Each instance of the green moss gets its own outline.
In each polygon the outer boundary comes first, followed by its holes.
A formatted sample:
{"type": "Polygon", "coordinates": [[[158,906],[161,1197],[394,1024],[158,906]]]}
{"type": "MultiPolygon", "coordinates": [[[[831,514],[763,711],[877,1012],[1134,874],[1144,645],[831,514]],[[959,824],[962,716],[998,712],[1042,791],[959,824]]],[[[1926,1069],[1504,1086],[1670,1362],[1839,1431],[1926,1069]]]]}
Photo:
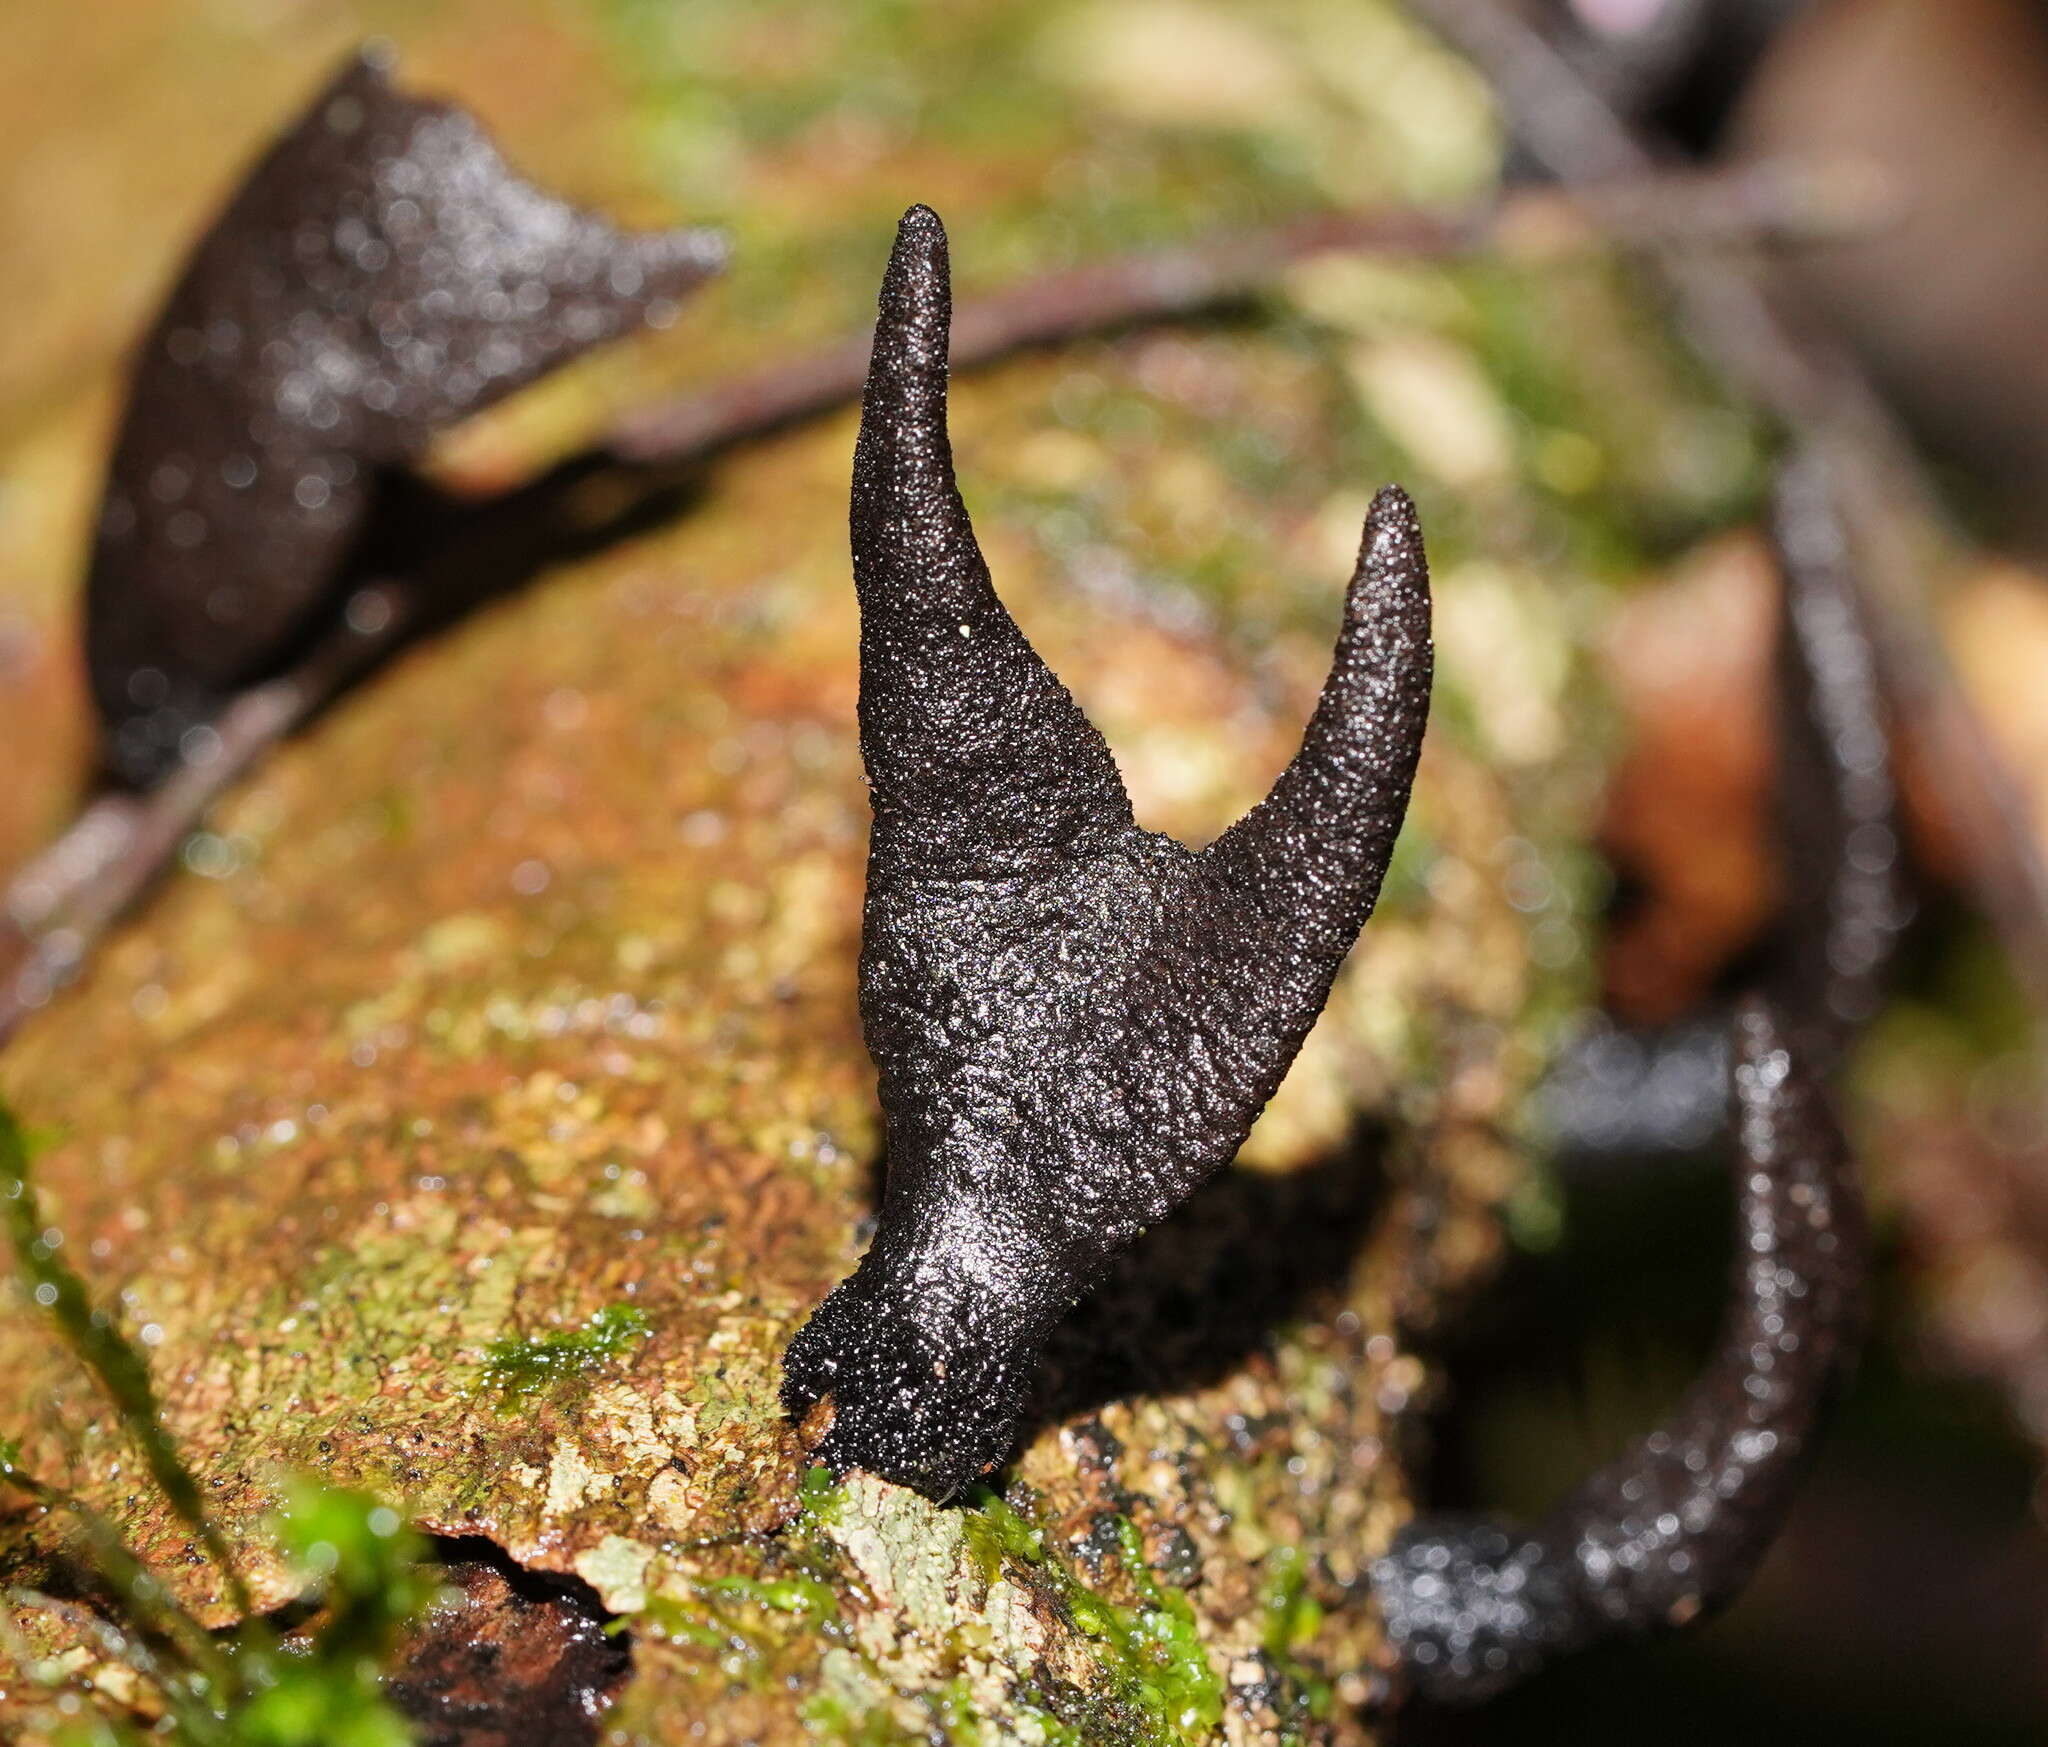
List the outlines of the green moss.
{"type": "Polygon", "coordinates": [[[579,1328],[493,1342],[486,1350],[480,1387],[498,1396],[502,1405],[512,1405],[565,1379],[587,1375],[615,1358],[650,1332],[646,1316],[634,1306],[610,1305],[598,1310],[579,1328]]]}
{"type": "Polygon", "coordinates": [[[809,1734],[816,1740],[833,1743],[837,1747],[925,1747],[928,1737],[903,1725],[887,1709],[878,1707],[856,1716],[843,1701],[829,1694],[816,1694],[803,1703],[800,1713],[809,1734]]]}
{"type": "Polygon", "coordinates": [[[605,1630],[612,1635],[627,1631],[713,1654],[724,1677],[755,1692],[766,1692],[778,1678],[782,1659],[792,1642],[819,1635],[837,1643],[849,1637],[836,1590],[816,1576],[799,1573],[766,1578],[735,1574],[689,1580],[686,1591],[657,1593],[635,1614],[612,1622],[605,1630]]]}
{"type": "Polygon", "coordinates": [[[1042,1534],[1000,1496],[982,1488],[974,1497],[972,1508],[961,1515],[964,1540],[983,1583],[993,1584],[1000,1575],[1006,1558],[1034,1566],[1043,1564],[1047,1555],[1042,1534]]]}
{"type": "Polygon", "coordinates": [[[1308,1564],[1299,1548],[1282,1545],[1269,1554],[1264,1569],[1262,1646],[1271,1665],[1280,1674],[1299,1714],[1290,1720],[1297,1725],[1329,1715],[1334,1696],[1331,1684],[1319,1671],[1297,1659],[1297,1652],[1314,1640],[1323,1625],[1324,1610],[1307,1589],[1308,1564]]]}
{"type": "Polygon", "coordinates": [[[812,1625],[839,1614],[839,1598],[833,1589],[821,1581],[803,1576],[763,1579],[734,1575],[708,1579],[699,1585],[699,1592],[713,1598],[746,1600],[774,1612],[793,1614],[812,1625]]]}
{"type": "Polygon", "coordinates": [[[158,1487],[224,1574],[232,1601],[245,1613],[250,1602],[221,1537],[207,1517],[197,1481],[172,1446],[163,1429],[156,1395],[143,1356],[122,1336],[108,1312],[94,1307],[82,1278],[62,1260],[63,1234],[45,1223],[31,1175],[30,1145],[10,1110],[0,1104],[0,1215],[35,1304],[46,1312],[78,1360],[91,1372],[114,1404],[158,1487]]]}
{"type": "Polygon", "coordinates": [[[1078,1631],[1093,1642],[1115,1698],[1123,1709],[1143,1719],[1137,1739],[1186,1744],[1207,1740],[1223,1720],[1224,1688],[1200,1639],[1193,1606],[1180,1591],[1160,1585],[1146,1561],[1136,1525],[1123,1517],[1116,1523],[1121,1569],[1140,1599],[1135,1607],[1124,1606],[1084,1584],[1066,1562],[1050,1553],[1042,1534],[1003,1499],[983,1492],[963,1519],[967,1546],[991,1582],[1007,1558],[1029,1564],[1046,1580],[1078,1631]]]}
{"type": "MultiPolygon", "coordinates": [[[[44,1221],[30,1175],[30,1148],[8,1108],[0,1103],[0,1211],[34,1301],[107,1393],[161,1489],[218,1563],[243,1617],[225,1637],[208,1633],[140,1563],[110,1521],[23,1469],[18,1442],[0,1437],[0,1483],[77,1520],[95,1573],[111,1594],[117,1613],[101,1647],[124,1660],[155,1687],[174,1738],[188,1747],[409,1747],[411,1729],[383,1698],[382,1671],[402,1628],[434,1593],[420,1569],[426,1546],[379,1500],[298,1477],[288,1482],[286,1508],[270,1525],[281,1552],[321,1603],[308,1647],[288,1654],[270,1621],[251,1613],[246,1589],[204,1504],[199,1484],[162,1428],[146,1362],[105,1311],[94,1309],[86,1283],[62,1261],[63,1235],[44,1221]]],[[[65,1747],[140,1747],[146,1734],[102,1716],[86,1716],[62,1727],[55,1738],[65,1747]]],[[[7,1599],[32,1606],[41,1598],[19,1592],[7,1599]]]]}
{"type": "Polygon", "coordinates": [[[383,1697],[382,1671],[406,1622],[432,1598],[435,1588],[422,1567],[425,1544],[404,1528],[397,1513],[363,1493],[337,1491],[303,1479],[293,1482],[276,1530],[290,1561],[317,1586],[322,1602],[321,1622],[308,1654],[283,1654],[264,1621],[245,1621],[237,1636],[237,1656],[245,1694],[231,1714],[231,1747],[408,1747],[413,1733],[383,1697]]]}
{"type": "Polygon", "coordinates": [[[1043,1747],[1083,1747],[1084,1737],[1079,1729],[1037,1706],[1019,1701],[1014,1707],[1014,1713],[1019,1722],[1031,1724],[1040,1732],[1043,1747]]]}
{"type": "MultiPolygon", "coordinates": [[[[951,1747],[983,1747],[990,1739],[987,1721],[966,1677],[956,1677],[933,1693],[920,1695],[918,1702],[931,1721],[928,1728],[912,1728],[889,1706],[879,1705],[858,1714],[845,1700],[828,1693],[818,1693],[805,1702],[800,1712],[812,1739],[841,1747],[922,1747],[939,1740],[951,1747]]],[[[1036,1738],[1041,1747],[1081,1747],[1092,1737],[1039,1705],[1020,1698],[1009,1705],[1002,1740],[1036,1738]]]]}
{"type": "Polygon", "coordinates": [[[709,1649],[725,1649],[733,1644],[736,1632],[729,1625],[714,1623],[710,1615],[671,1595],[659,1594],[649,1598],[645,1606],[636,1613],[613,1620],[603,1628],[608,1636],[618,1636],[630,1631],[647,1634],[662,1640],[709,1649]]]}
{"type": "MultiPolygon", "coordinates": [[[[167,1644],[205,1686],[217,1690],[232,1682],[233,1668],[228,1652],[188,1614],[130,1550],[113,1524],[61,1489],[50,1485],[24,1468],[18,1443],[0,1438],[0,1483],[51,1511],[70,1513],[82,1531],[88,1563],[112,1599],[114,1611],[131,1625],[151,1633],[167,1644]]],[[[8,1600],[28,1600],[27,1596],[11,1595],[8,1600]]]]}
{"type": "Polygon", "coordinates": [[[830,1470],[822,1466],[812,1466],[806,1470],[799,1483],[799,1501],[806,1516],[813,1527],[826,1527],[838,1521],[844,1506],[844,1493],[834,1480],[830,1470]]]}
{"type": "Polygon", "coordinates": [[[1262,1599],[1265,1617],[1261,1643],[1267,1654],[1277,1660],[1287,1657],[1297,1647],[1312,1640],[1323,1619],[1320,1605],[1306,1591],[1306,1562],[1296,1547],[1284,1546],[1275,1549],[1267,1558],[1262,1599]]]}
{"type": "Polygon", "coordinates": [[[984,1737],[979,1711],[965,1677],[955,1677],[929,1699],[929,1706],[951,1747],[981,1747],[984,1737]]]}
{"type": "Polygon", "coordinates": [[[1144,1599],[1136,1610],[1118,1608],[1096,1596],[1097,1610],[1091,1620],[1076,1619],[1086,1634],[1113,1645],[1123,1665],[1130,1697],[1160,1721],[1171,1737],[1190,1742],[1206,1738],[1222,1721],[1224,1690],[1199,1638],[1193,1606],[1180,1590],[1160,1586],[1150,1570],[1136,1526],[1126,1517],[1116,1523],[1125,1575],[1144,1599]]]}

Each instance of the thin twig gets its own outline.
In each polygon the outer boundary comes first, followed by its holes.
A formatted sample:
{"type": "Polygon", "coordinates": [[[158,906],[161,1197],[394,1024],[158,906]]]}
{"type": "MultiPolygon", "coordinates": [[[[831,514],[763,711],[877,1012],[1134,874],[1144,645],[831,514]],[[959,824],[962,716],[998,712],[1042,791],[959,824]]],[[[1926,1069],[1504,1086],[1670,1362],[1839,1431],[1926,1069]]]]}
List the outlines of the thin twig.
{"type": "MultiPolygon", "coordinates": [[[[1590,190],[1519,189],[1476,207],[1321,213],[1267,228],[1224,233],[1180,247],[1138,252],[1031,280],[957,305],[948,356],[955,370],[979,366],[1012,354],[1140,324],[1186,317],[1232,303],[1273,283],[1287,269],[1314,256],[1348,252],[1417,259],[1543,253],[1608,241],[1689,248],[1770,238],[1809,239],[1864,228],[1882,217],[1882,193],[1851,166],[1784,163],[1750,165],[1738,172],[1663,172],[1623,176],[1590,190]]],[[[868,369],[869,337],[861,333],[789,362],[771,364],[709,388],[627,414],[610,433],[611,452],[640,463],[687,460],[857,400],[868,369]]]]}
{"type": "MultiPolygon", "coordinates": [[[[1329,213],[1051,274],[957,305],[950,354],[955,369],[979,366],[1017,352],[1140,324],[1184,318],[1242,299],[1308,257],[1343,252],[1439,259],[1489,251],[1524,257],[1608,241],[1681,250],[1768,238],[1810,239],[1868,227],[1882,212],[1867,181],[1840,166],[1769,162],[1732,172],[1624,173],[1589,189],[1518,189],[1476,208],[1329,213]]],[[[22,869],[0,898],[0,1044],[77,972],[105,929],[163,872],[219,794],[411,632],[413,616],[404,586],[385,582],[355,597],[347,619],[299,668],[238,698],[173,775],[146,795],[95,800],[57,842],[22,869]]],[[[867,369],[870,339],[862,333],[623,418],[602,445],[622,461],[669,466],[699,460],[858,399],[867,369]]]]}
{"type": "Polygon", "coordinates": [[[143,798],[124,797],[90,809],[59,845],[30,865],[37,879],[33,909],[41,926],[15,924],[13,955],[0,959],[0,1046],[76,972],[99,937],[166,869],[214,801],[268,752],[403,638],[410,618],[406,595],[397,585],[376,583],[352,598],[343,625],[288,675],[243,692],[167,780],[143,798]],[[92,843],[68,858],[62,850],[89,826],[92,843]],[[70,884],[51,884],[67,868],[77,875],[70,884]]]}
{"type": "MultiPolygon", "coordinates": [[[[1925,587],[1926,571],[1945,542],[1937,502],[1894,418],[1849,357],[1789,321],[1775,298],[1768,267],[1759,262],[1679,249],[1650,238],[1644,250],[1674,295],[1681,326],[1701,354],[1824,459],[1850,540],[1887,686],[1901,719],[1944,778],[1944,798],[1963,843],[1972,885],[2037,1013],[2048,1019],[2048,874],[2018,790],[1942,653],[1925,587]]],[[[1498,0],[1415,0],[1416,9],[1488,76],[1514,130],[1534,157],[1575,196],[1617,179],[1654,177],[1661,167],[1655,153],[1526,18],[1498,0]]]]}

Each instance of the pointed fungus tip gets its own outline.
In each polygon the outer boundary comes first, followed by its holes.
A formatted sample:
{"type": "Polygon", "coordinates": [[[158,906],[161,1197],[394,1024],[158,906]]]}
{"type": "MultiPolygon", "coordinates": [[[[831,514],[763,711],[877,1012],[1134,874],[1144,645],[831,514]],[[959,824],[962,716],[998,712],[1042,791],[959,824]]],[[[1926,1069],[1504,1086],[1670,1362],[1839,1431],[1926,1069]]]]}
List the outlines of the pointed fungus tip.
{"type": "Polygon", "coordinates": [[[907,272],[921,280],[936,277],[943,283],[949,272],[948,238],[944,225],[935,211],[922,204],[915,204],[906,210],[899,222],[890,262],[892,280],[907,272]]]}
{"type": "Polygon", "coordinates": [[[1417,513],[1412,498],[1399,483],[1387,483],[1375,493],[1369,517],[1374,521],[1402,519],[1412,524],[1417,520],[1417,513]]]}
{"type": "Polygon", "coordinates": [[[886,311],[893,301],[901,305],[905,316],[923,326],[950,323],[950,258],[946,230],[935,212],[921,204],[909,208],[900,221],[884,285],[883,306],[886,311]]]}
{"type": "Polygon", "coordinates": [[[878,297],[878,322],[869,387],[871,395],[879,377],[907,374],[927,391],[939,385],[931,379],[932,366],[939,365],[938,380],[943,381],[951,319],[951,280],[946,232],[936,213],[922,204],[909,207],[900,221],[878,297]]]}
{"type": "Polygon", "coordinates": [[[1361,569],[1375,561],[1384,564],[1401,557],[1419,557],[1421,550],[1421,531],[1418,512],[1413,501],[1403,488],[1395,483],[1380,487],[1373,500],[1364,525],[1360,554],[1361,569]]]}

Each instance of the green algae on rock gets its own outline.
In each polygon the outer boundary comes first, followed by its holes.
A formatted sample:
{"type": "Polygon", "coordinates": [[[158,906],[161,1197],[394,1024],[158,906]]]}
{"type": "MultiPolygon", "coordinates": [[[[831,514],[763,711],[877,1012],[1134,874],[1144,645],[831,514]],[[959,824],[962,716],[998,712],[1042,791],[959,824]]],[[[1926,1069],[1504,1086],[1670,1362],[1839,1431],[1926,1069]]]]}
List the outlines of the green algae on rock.
{"type": "Polygon", "coordinates": [[[480,1387],[497,1395],[502,1405],[510,1406],[562,1380],[592,1374],[648,1333],[646,1315],[631,1305],[607,1305],[594,1312],[580,1327],[491,1342],[485,1351],[480,1387]]]}

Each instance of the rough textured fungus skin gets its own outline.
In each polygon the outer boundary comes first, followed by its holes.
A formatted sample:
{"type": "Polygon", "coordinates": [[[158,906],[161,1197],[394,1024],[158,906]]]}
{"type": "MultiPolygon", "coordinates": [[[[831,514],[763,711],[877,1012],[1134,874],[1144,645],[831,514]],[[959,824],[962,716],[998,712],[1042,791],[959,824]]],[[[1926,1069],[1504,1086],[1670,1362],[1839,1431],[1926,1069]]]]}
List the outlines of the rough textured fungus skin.
{"type": "Polygon", "coordinates": [[[1140,828],[1109,748],[997,599],[955,482],[945,419],[950,290],[946,237],[936,214],[916,206],[903,218],[884,284],[853,476],[851,531],[861,622],[861,741],[874,813],[860,971],[863,1030],[879,1071],[888,1176],[879,1229],[861,1268],[828,1298],[788,1350],[783,1398],[794,1416],[818,1415],[817,1457],[838,1471],[862,1467],[943,1500],[995,1468],[1009,1451],[1044,1337],[1118,1253],[1236,1154],[1322,1009],[1337,971],[1373,907],[1405,812],[1427,718],[1432,666],[1426,565],[1413,505],[1395,488],[1380,493],[1367,524],[1328,681],[1299,752],[1259,806],[1202,852],[1140,828]]]}
{"type": "Polygon", "coordinates": [[[1781,1525],[1824,1414],[1853,1359],[1862,1328],[1865,1254],[1862,1208],[1848,1153],[1812,1067],[1795,1054],[1778,1019],[1754,1001],[1738,1013],[1734,1037],[1738,1213],[1732,1307],[1715,1357],[1667,1422],[1572,1492],[1546,1521],[1529,1530],[1500,1522],[1423,1518],[1402,1531],[1372,1573],[1392,1644],[1408,1685],[1434,1700],[1467,1701],[1488,1696],[1562,1655],[1608,1639],[1688,1624],[1729,1602],[1747,1581],[1781,1525]]]}
{"type": "Polygon", "coordinates": [[[724,263],[723,240],[701,229],[629,235],[534,188],[511,170],[476,122],[456,107],[395,92],[385,58],[368,52],[353,59],[266,154],[195,250],[142,346],[101,509],[86,596],[87,656],[111,774],[144,785],[175,763],[185,733],[208,720],[235,689],[274,668],[308,627],[365,521],[380,469],[416,458],[431,436],[594,345],[655,319],[724,263]]]}

